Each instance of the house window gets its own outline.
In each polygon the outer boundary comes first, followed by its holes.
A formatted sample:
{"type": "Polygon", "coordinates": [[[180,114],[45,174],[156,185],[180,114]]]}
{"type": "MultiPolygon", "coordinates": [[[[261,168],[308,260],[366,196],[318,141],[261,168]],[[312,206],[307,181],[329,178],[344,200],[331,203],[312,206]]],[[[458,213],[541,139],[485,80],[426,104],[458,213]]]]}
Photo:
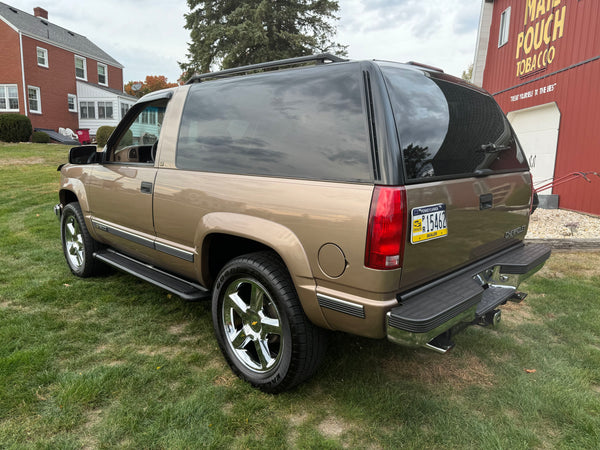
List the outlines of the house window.
{"type": "Polygon", "coordinates": [[[98,118],[101,119],[113,119],[113,106],[112,102],[98,102],[98,118]]]}
{"type": "Polygon", "coordinates": [[[87,77],[86,58],[75,55],[75,64],[76,78],[81,79],[87,81],[87,77]]]}
{"type": "Polygon", "coordinates": [[[98,71],[98,83],[102,85],[108,85],[107,76],[107,66],[103,64],[98,63],[97,65],[98,71]]]}
{"type": "Polygon", "coordinates": [[[71,112],[77,112],[77,106],[76,101],[77,103],[77,99],[76,95],[70,94],[68,94],[68,110],[71,112]]]}
{"type": "Polygon", "coordinates": [[[39,66],[47,68],[49,67],[48,62],[48,52],[45,48],[37,47],[37,62],[39,66]]]}
{"type": "Polygon", "coordinates": [[[145,124],[156,125],[157,122],[156,111],[151,108],[147,108],[149,109],[143,111],[141,115],[137,119],[139,123],[145,124]]]}
{"type": "Polygon", "coordinates": [[[83,119],[94,119],[96,118],[95,111],[95,104],[96,103],[92,102],[81,101],[80,104],[80,118],[83,119]]]}
{"type": "Polygon", "coordinates": [[[120,104],[121,114],[121,119],[125,116],[127,112],[130,108],[130,105],[126,103],[122,103],[120,104]]]}
{"type": "Polygon", "coordinates": [[[42,114],[41,106],[41,102],[40,87],[35,87],[29,86],[28,89],[29,111],[33,113],[37,113],[42,114]]]}
{"type": "Polygon", "coordinates": [[[510,29],[510,18],[511,8],[509,7],[502,12],[500,22],[499,39],[498,44],[498,48],[504,45],[508,42],[508,38],[510,29]]]}
{"type": "Polygon", "coordinates": [[[0,84],[0,111],[19,111],[18,96],[18,90],[17,85],[4,85],[0,84]]]}

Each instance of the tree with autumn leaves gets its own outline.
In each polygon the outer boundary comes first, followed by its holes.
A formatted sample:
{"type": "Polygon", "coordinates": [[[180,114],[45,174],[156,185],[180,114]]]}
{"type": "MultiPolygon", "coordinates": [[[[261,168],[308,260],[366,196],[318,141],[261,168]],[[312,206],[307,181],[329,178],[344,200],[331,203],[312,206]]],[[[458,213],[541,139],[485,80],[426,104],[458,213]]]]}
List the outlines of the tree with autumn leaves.
{"type": "Polygon", "coordinates": [[[140,98],[148,93],[167,88],[179,86],[177,83],[170,83],[167,81],[167,77],[161,75],[159,76],[154,76],[150,75],[146,77],[145,81],[129,81],[124,87],[124,91],[128,94],[140,98]],[[134,90],[133,87],[138,84],[142,86],[137,90],[134,90]]]}

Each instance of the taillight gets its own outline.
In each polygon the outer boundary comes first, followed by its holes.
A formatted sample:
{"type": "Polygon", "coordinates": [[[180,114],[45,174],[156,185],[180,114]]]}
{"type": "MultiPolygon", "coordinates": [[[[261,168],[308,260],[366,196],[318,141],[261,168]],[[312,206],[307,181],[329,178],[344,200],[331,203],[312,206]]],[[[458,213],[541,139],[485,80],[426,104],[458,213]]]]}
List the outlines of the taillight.
{"type": "Polygon", "coordinates": [[[373,269],[388,270],[402,267],[406,227],[406,192],[404,187],[397,187],[375,186],[371,202],[366,243],[365,266],[373,269]]]}

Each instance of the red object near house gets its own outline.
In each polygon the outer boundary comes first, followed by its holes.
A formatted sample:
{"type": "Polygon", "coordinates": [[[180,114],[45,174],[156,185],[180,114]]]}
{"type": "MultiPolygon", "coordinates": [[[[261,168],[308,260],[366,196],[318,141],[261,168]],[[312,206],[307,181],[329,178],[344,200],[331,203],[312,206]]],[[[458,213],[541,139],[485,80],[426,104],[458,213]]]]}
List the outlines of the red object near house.
{"type": "Polygon", "coordinates": [[[76,132],[78,139],[81,144],[88,144],[91,142],[90,137],[89,129],[78,129],[76,132]]]}
{"type": "MultiPolygon", "coordinates": [[[[472,81],[492,93],[508,117],[526,153],[536,185],[545,180],[559,179],[573,172],[600,172],[600,1],[582,0],[483,0],[479,31],[479,35],[472,81]]],[[[559,196],[559,207],[600,215],[600,182],[593,177],[590,184],[581,178],[554,185],[551,193],[559,196]]]]}

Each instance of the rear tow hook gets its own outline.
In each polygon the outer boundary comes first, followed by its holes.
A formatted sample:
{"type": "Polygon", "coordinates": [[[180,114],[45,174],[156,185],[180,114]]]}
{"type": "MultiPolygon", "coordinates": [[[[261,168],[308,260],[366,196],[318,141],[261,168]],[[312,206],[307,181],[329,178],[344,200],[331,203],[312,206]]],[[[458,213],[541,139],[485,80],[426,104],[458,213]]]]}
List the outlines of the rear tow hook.
{"type": "Polygon", "coordinates": [[[500,323],[501,319],[501,310],[497,309],[488,312],[479,318],[477,324],[481,326],[496,326],[500,323]]]}

